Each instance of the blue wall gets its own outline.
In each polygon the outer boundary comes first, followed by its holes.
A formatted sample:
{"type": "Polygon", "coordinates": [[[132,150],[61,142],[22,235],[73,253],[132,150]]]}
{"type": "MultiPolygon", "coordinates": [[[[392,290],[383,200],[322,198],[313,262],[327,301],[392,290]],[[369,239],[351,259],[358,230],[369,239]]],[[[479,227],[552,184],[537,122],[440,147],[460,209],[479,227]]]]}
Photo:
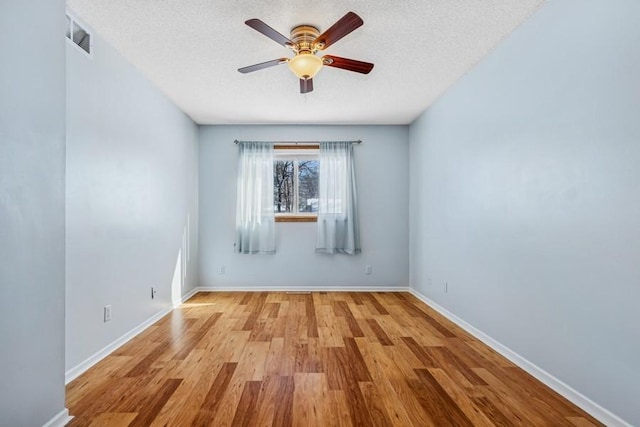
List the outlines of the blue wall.
{"type": "Polygon", "coordinates": [[[640,322],[637,317],[640,297],[640,54],[640,3],[634,0],[598,1],[559,0],[549,2],[480,64],[453,87],[410,127],[411,283],[414,288],[612,412],[633,423],[640,424],[640,368],[640,322]]]}
{"type": "Polygon", "coordinates": [[[93,34],[93,56],[89,57],[75,45],[67,44],[68,109],[66,191],[66,302],[67,306],[66,369],[71,370],[115,340],[155,315],[167,309],[197,284],[197,148],[197,125],[171,102],[148,80],[97,34],[93,34]],[[103,323],[103,308],[106,304],[112,306],[112,321],[103,323]],[[156,298],[151,299],[151,286],[157,287],[156,298]]]}
{"type": "Polygon", "coordinates": [[[328,288],[376,288],[407,287],[409,279],[408,216],[408,126],[200,126],[199,168],[200,238],[200,285],[210,287],[263,289],[328,288]],[[276,255],[243,255],[234,253],[235,228],[236,186],[238,147],[232,142],[236,140],[363,140],[362,144],[354,148],[361,234],[362,253],[354,256],[315,254],[316,223],[297,223],[285,222],[276,224],[276,255]],[[373,274],[365,275],[365,265],[372,265],[373,274]],[[219,274],[221,266],[225,267],[224,274],[219,274]]]}
{"type": "Polygon", "coordinates": [[[2,55],[0,70],[0,377],[0,426],[38,426],[56,418],[60,421],[65,420],[64,381],[64,248],[65,98],[64,1],[4,1],[0,2],[0,51],[2,55]]]}

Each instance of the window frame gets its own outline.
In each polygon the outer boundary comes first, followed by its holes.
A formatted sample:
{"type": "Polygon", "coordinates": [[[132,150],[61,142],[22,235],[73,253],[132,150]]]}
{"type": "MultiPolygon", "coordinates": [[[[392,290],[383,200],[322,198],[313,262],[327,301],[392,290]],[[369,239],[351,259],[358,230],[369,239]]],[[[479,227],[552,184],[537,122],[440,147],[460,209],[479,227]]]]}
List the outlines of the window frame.
{"type": "Polygon", "coordinates": [[[274,146],[274,162],[280,160],[290,160],[294,161],[294,188],[295,188],[293,205],[296,212],[291,212],[281,213],[275,212],[275,222],[317,222],[318,213],[302,213],[298,212],[299,192],[299,162],[301,158],[307,158],[311,157],[315,160],[319,160],[319,144],[279,144],[274,146]]]}

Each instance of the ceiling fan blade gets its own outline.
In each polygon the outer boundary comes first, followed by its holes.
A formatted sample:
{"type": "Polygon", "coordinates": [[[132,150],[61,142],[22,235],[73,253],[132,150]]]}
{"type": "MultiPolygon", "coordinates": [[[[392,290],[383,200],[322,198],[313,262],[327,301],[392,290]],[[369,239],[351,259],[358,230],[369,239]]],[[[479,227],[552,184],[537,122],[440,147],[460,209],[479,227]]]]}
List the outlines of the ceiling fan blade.
{"type": "Polygon", "coordinates": [[[373,68],[374,64],[366,62],[350,59],[338,57],[330,55],[326,55],[322,57],[323,63],[326,66],[344,69],[347,70],[364,74],[368,74],[373,68]]]}
{"type": "Polygon", "coordinates": [[[309,79],[300,79],[300,93],[303,94],[308,93],[313,91],[313,81],[310,77],[309,79]]]}
{"type": "Polygon", "coordinates": [[[256,64],[238,69],[239,72],[244,74],[260,70],[288,62],[288,58],[280,58],[275,60],[267,61],[262,63],[256,64]]]}
{"type": "Polygon", "coordinates": [[[292,41],[262,21],[258,19],[251,19],[246,21],[245,20],[245,24],[264,35],[273,40],[277,43],[282,45],[286,47],[289,47],[293,45],[292,41]]]}
{"type": "Polygon", "coordinates": [[[339,20],[332,26],[323,33],[317,37],[314,42],[318,48],[322,51],[359,27],[363,25],[363,20],[358,15],[353,12],[349,12],[339,20]]]}

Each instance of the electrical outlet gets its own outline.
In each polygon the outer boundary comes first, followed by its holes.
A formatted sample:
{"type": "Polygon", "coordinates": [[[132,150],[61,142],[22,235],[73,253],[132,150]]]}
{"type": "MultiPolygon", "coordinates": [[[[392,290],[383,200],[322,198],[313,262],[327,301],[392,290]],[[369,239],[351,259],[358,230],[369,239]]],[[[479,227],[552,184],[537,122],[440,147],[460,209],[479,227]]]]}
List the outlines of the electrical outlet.
{"type": "Polygon", "coordinates": [[[154,299],[157,293],[157,291],[156,287],[153,287],[152,285],[151,290],[151,298],[154,299]]]}
{"type": "Polygon", "coordinates": [[[104,308],[103,315],[104,313],[104,321],[105,323],[110,321],[112,313],[111,312],[111,305],[105,305],[104,308]]]}
{"type": "Polygon", "coordinates": [[[224,265],[220,266],[218,270],[218,274],[224,275],[226,271],[226,269],[224,265]]]}
{"type": "Polygon", "coordinates": [[[444,292],[447,293],[448,293],[448,282],[444,282],[444,292]]]}
{"type": "Polygon", "coordinates": [[[371,275],[372,273],[372,265],[366,265],[365,270],[365,274],[367,275],[371,275]]]}

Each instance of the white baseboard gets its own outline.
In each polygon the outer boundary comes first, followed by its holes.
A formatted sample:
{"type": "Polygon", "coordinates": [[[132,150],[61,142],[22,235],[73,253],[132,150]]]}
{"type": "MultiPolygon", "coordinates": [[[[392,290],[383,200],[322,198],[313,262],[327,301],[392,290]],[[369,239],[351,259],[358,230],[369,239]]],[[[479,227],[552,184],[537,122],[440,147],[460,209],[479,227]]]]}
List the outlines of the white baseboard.
{"type": "Polygon", "coordinates": [[[173,310],[171,308],[167,308],[162,310],[132,329],[103,348],[76,366],[68,370],[65,374],[65,385],[72,381],[111,353],[142,332],[154,323],[173,310]]]}
{"type": "Polygon", "coordinates": [[[479,330],[438,304],[412,288],[408,291],[417,298],[474,336],[519,367],[526,371],[544,384],[564,397],[606,425],[610,427],[618,426],[623,427],[631,427],[631,425],[619,417],[582,394],[565,383],[528,360],[483,332],[479,330]]]}
{"type": "Polygon", "coordinates": [[[410,292],[410,287],[395,286],[365,287],[348,286],[346,287],[308,286],[202,286],[193,290],[196,292],[261,292],[265,291],[278,292],[410,292]]]}
{"type": "Polygon", "coordinates": [[[197,292],[197,287],[181,297],[180,301],[173,302],[172,308],[165,308],[126,333],[91,356],[65,373],[65,384],[69,383],[114,351],[139,334],[160,319],[169,313],[183,302],[189,299],[197,292]]]}
{"type": "Polygon", "coordinates": [[[197,293],[199,288],[196,287],[184,295],[183,295],[179,301],[174,301],[173,303],[173,307],[174,309],[181,305],[181,304],[185,302],[192,297],[197,293]]]}
{"type": "Polygon", "coordinates": [[[73,419],[73,417],[69,415],[68,409],[66,408],[57,414],[46,423],[42,427],[63,427],[73,419]]]}

